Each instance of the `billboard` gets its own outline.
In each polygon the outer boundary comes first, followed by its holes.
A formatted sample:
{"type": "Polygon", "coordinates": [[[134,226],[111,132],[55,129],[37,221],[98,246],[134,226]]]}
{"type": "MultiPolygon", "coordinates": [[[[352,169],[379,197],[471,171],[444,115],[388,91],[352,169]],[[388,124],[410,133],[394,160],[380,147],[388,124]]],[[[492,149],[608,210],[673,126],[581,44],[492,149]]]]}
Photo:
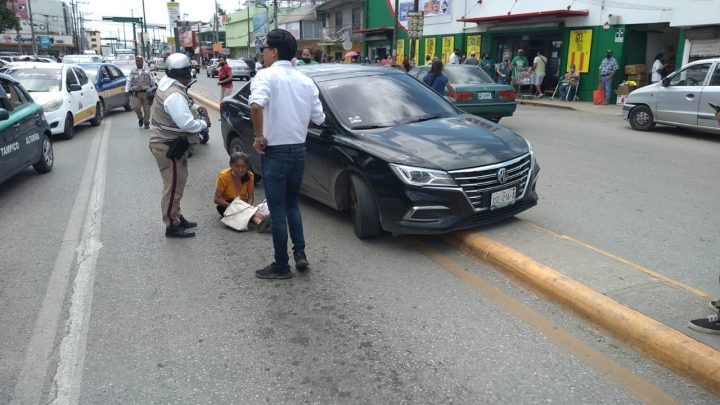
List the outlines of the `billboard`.
{"type": "Polygon", "coordinates": [[[178,28],[178,34],[180,47],[187,48],[194,48],[196,45],[195,35],[195,31],[188,29],[182,28],[178,28]]]}
{"type": "Polygon", "coordinates": [[[168,2],[167,5],[169,21],[169,27],[172,28],[176,26],[175,22],[180,21],[181,17],[180,10],[180,4],[176,2],[168,2]]]}
{"type": "MultiPolygon", "coordinates": [[[[424,12],[424,17],[445,16],[450,16],[452,0],[419,0],[419,11],[424,12]]],[[[399,11],[398,20],[403,29],[407,30],[409,26],[409,18],[414,9],[414,0],[400,0],[398,5],[399,11]]],[[[391,11],[394,13],[394,2],[388,0],[388,5],[391,11]]]]}
{"type": "Polygon", "coordinates": [[[577,72],[586,73],[589,71],[589,64],[592,39],[592,30],[574,30],[570,32],[567,60],[566,65],[566,70],[570,71],[570,65],[575,64],[577,72]]]}

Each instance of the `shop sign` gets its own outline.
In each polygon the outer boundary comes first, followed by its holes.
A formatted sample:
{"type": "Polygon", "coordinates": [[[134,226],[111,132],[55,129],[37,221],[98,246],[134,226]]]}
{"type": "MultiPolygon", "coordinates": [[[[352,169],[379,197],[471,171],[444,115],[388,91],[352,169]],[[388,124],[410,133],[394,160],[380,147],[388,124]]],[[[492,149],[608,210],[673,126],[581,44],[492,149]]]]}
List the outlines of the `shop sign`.
{"type": "Polygon", "coordinates": [[[624,33],[625,29],[623,28],[616,28],[615,35],[615,42],[618,43],[622,43],[624,40],[624,33]]]}
{"type": "Polygon", "coordinates": [[[481,35],[471,35],[467,37],[467,50],[466,54],[469,55],[474,51],[478,56],[478,58],[481,58],[480,49],[481,51],[481,35]]]}
{"type": "Polygon", "coordinates": [[[402,65],[405,59],[405,43],[404,39],[399,39],[398,41],[397,39],[396,52],[396,60],[395,64],[402,65]]]}
{"type": "MultiPolygon", "coordinates": [[[[47,37],[47,41],[56,46],[73,46],[72,36],[66,35],[53,35],[47,36],[44,35],[36,37],[36,41],[42,41],[41,37],[47,37]]],[[[18,42],[17,35],[3,34],[0,37],[0,44],[17,44],[18,42]]],[[[23,44],[31,44],[33,36],[29,35],[20,35],[20,42],[23,44]]]]}
{"type": "Polygon", "coordinates": [[[168,12],[169,22],[169,27],[172,28],[177,27],[176,22],[180,21],[180,4],[176,2],[166,2],[168,12]]]}
{"type": "Polygon", "coordinates": [[[574,64],[578,72],[585,73],[589,72],[589,65],[592,40],[592,30],[574,30],[570,32],[570,38],[568,50],[566,69],[568,72],[570,69],[570,65],[574,64]]]}
{"type": "Polygon", "coordinates": [[[442,38],[442,60],[444,64],[448,64],[450,56],[454,49],[454,36],[448,36],[442,38]]]}
{"type": "Polygon", "coordinates": [[[418,12],[408,12],[408,34],[410,38],[415,39],[419,38],[422,36],[424,24],[424,14],[422,11],[418,12]]]}
{"type": "Polygon", "coordinates": [[[430,56],[431,60],[435,59],[436,53],[436,38],[426,38],[425,41],[425,53],[430,56]]]}

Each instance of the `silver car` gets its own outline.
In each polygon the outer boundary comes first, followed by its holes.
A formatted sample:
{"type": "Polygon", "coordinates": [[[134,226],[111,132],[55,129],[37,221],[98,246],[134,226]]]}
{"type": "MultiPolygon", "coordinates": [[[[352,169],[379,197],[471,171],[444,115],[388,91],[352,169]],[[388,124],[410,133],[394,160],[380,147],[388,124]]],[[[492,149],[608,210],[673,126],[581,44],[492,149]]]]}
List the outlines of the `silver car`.
{"type": "Polygon", "coordinates": [[[670,74],[660,82],[643,87],[630,93],[623,108],[623,116],[635,130],[647,131],[653,128],[657,124],[685,127],[709,132],[720,133],[720,126],[715,117],[715,111],[708,103],[720,105],[720,58],[712,58],[693,62],[670,74]]]}
{"type": "Polygon", "coordinates": [[[239,59],[228,59],[227,62],[232,69],[232,73],[233,79],[238,78],[242,80],[250,80],[252,74],[252,70],[243,60],[239,59]]]}

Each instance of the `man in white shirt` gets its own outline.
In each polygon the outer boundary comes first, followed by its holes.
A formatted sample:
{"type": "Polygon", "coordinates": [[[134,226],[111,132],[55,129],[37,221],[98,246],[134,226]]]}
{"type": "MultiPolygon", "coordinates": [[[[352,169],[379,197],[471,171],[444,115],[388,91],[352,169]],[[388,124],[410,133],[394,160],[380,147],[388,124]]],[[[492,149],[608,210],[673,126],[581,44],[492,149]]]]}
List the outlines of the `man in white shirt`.
{"type": "Polygon", "coordinates": [[[652,67],[651,82],[654,83],[658,82],[662,80],[662,73],[665,67],[663,63],[663,59],[664,55],[661,53],[656,56],[652,67]]]}
{"type": "Polygon", "coordinates": [[[184,218],[180,209],[180,199],[182,198],[188,174],[187,153],[189,136],[196,136],[201,131],[210,127],[210,121],[203,107],[198,108],[206,114],[204,119],[196,118],[190,109],[186,85],[191,81],[191,61],[185,54],[175,53],[167,57],[165,68],[166,76],[160,80],[152,109],[152,116],[150,132],[149,147],[158,165],[163,182],[163,190],[161,202],[163,221],[166,225],[165,237],[191,237],[196,234],[191,229],[198,225],[184,218]]]}
{"type": "Polygon", "coordinates": [[[458,55],[460,51],[459,49],[455,49],[450,55],[449,60],[449,64],[459,64],[459,60],[458,55]]]}
{"type": "Polygon", "coordinates": [[[298,203],[299,192],[303,177],[306,156],[305,143],[309,121],[319,125],[324,122],[325,116],[319,97],[319,90],[311,79],[294,68],[291,62],[297,51],[296,39],[287,31],[276,29],[268,33],[261,49],[265,68],[258,72],[251,82],[251,93],[249,100],[255,140],[254,147],[262,156],[262,175],[271,219],[275,262],[256,272],[256,276],[265,279],[284,279],[292,277],[287,249],[288,227],[293,245],[293,255],[296,267],[300,272],[308,268],[301,215],[298,203]]]}

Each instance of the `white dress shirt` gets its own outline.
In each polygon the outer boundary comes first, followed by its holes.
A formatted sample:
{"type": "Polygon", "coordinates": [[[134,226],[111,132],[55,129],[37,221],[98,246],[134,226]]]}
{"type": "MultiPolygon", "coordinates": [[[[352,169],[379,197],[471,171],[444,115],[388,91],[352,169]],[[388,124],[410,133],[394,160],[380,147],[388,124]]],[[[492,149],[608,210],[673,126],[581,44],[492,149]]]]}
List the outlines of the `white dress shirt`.
{"type": "Polygon", "coordinates": [[[325,116],[319,97],[319,90],[311,79],[294,68],[290,61],[280,60],[259,71],[251,82],[251,94],[249,98],[250,105],[255,104],[263,107],[263,135],[267,140],[268,146],[304,143],[307,135],[307,130],[310,120],[319,125],[324,122],[325,116]]]}
{"type": "MultiPolygon", "coordinates": [[[[163,106],[165,111],[168,113],[180,130],[193,134],[196,134],[207,128],[206,122],[202,119],[196,119],[194,118],[187,101],[181,94],[173,93],[165,99],[163,106]]],[[[158,90],[163,91],[167,90],[174,82],[184,88],[182,84],[165,75],[158,84],[158,90]]]]}

